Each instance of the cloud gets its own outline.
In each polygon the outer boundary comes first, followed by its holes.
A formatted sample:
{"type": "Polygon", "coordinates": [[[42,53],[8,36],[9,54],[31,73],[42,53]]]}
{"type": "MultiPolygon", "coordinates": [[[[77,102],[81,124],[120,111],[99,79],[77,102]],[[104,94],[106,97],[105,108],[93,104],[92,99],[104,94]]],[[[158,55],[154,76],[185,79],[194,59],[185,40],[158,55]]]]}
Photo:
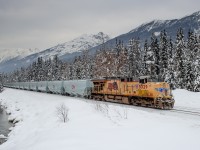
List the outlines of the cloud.
{"type": "Polygon", "coordinates": [[[43,49],[56,45],[59,43],[65,42],[85,33],[97,33],[102,31],[113,36],[119,35],[129,31],[141,24],[155,19],[171,19],[183,16],[198,11],[200,3],[198,0],[182,1],[184,0],[170,0],[166,1],[152,0],[151,1],[145,0],[105,0],[55,0],[0,0],[0,48],[13,48],[17,47],[24,48],[35,48],[35,47],[43,49]]]}

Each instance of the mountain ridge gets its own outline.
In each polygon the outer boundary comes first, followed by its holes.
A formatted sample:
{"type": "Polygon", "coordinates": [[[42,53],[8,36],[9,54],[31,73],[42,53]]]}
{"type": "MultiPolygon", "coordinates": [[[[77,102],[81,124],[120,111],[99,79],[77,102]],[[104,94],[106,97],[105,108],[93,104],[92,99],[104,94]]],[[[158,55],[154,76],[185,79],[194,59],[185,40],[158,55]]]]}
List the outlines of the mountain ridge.
{"type": "MultiPolygon", "coordinates": [[[[176,33],[179,28],[182,27],[185,34],[186,35],[189,30],[191,30],[199,34],[200,34],[200,11],[198,11],[186,16],[179,19],[165,20],[153,20],[147,23],[143,23],[143,24],[133,29],[128,32],[111,39],[104,34],[104,33],[101,32],[97,34],[97,37],[101,35],[102,35],[103,38],[105,36],[105,40],[101,40],[97,38],[96,39],[92,44],[86,40],[85,39],[81,46],[81,49],[79,44],[82,42],[74,44],[75,48],[73,50],[73,44],[70,45],[71,47],[69,51],[67,51],[65,45],[69,42],[62,43],[38,53],[30,55],[20,60],[13,60],[13,59],[3,63],[0,67],[0,71],[5,71],[7,72],[12,70],[18,66],[18,68],[22,66],[25,66],[23,62],[29,62],[29,65],[32,61],[36,60],[36,58],[41,56],[45,58],[52,57],[52,56],[57,54],[62,60],[67,61],[74,60],[72,59],[76,56],[80,56],[81,55],[81,51],[85,49],[89,49],[90,53],[94,54],[96,50],[100,49],[102,43],[104,43],[106,47],[110,48],[114,47],[116,43],[116,39],[119,40],[123,41],[124,45],[127,45],[130,39],[135,38],[139,38],[142,45],[146,39],[149,40],[153,32],[156,36],[159,36],[160,32],[165,29],[167,33],[168,36],[172,38],[172,40],[176,40],[176,33]],[[78,51],[76,47],[80,47],[78,51]],[[83,45],[86,44],[85,46],[83,45]]],[[[82,36],[83,40],[84,39],[85,35],[82,36]]]]}
{"type": "Polygon", "coordinates": [[[40,52],[42,50],[36,49],[38,48],[30,49],[32,48],[27,49],[17,48],[9,48],[11,49],[6,48],[4,49],[0,49],[0,63],[2,63],[6,61],[14,58],[18,58],[21,59],[19,58],[23,59],[22,58],[32,54],[40,52]]]}
{"type": "Polygon", "coordinates": [[[42,51],[32,52],[28,51],[32,49],[29,49],[26,51],[25,52],[22,48],[20,55],[17,53],[18,51],[14,49],[10,49],[6,51],[7,50],[1,50],[5,53],[0,53],[0,72],[9,72],[17,68],[25,67],[27,66],[34,61],[36,61],[38,57],[42,57],[45,59],[51,58],[55,56],[56,55],[58,55],[58,57],[64,57],[64,55],[67,55],[75,53],[80,53],[84,50],[89,49],[96,46],[100,45],[105,42],[109,40],[110,38],[108,35],[103,33],[104,32],[100,32],[96,34],[84,34],[67,42],[59,44],[53,47],[46,49],[42,51]],[[22,54],[25,53],[26,52],[26,54],[22,54]]]}

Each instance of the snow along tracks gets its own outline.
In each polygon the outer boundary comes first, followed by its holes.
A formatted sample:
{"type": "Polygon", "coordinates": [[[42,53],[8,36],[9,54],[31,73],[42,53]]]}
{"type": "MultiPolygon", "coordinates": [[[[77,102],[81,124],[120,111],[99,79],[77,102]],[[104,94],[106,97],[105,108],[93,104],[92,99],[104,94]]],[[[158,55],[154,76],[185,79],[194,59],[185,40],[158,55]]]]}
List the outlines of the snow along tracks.
{"type": "Polygon", "coordinates": [[[199,116],[200,116],[200,112],[196,111],[193,111],[185,109],[186,110],[182,109],[174,109],[170,110],[170,111],[179,113],[192,115],[199,116]]]}

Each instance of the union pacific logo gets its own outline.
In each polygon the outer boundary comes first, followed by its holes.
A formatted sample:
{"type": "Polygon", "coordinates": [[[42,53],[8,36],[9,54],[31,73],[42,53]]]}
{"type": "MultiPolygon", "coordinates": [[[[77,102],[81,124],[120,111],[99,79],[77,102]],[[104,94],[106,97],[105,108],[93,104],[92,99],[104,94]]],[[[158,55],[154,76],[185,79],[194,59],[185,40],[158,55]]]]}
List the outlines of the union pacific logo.
{"type": "Polygon", "coordinates": [[[169,89],[165,88],[156,88],[155,87],[156,91],[161,92],[165,92],[169,89]]]}
{"type": "Polygon", "coordinates": [[[117,82],[112,82],[114,83],[108,83],[108,89],[111,90],[118,90],[118,87],[117,82]]]}

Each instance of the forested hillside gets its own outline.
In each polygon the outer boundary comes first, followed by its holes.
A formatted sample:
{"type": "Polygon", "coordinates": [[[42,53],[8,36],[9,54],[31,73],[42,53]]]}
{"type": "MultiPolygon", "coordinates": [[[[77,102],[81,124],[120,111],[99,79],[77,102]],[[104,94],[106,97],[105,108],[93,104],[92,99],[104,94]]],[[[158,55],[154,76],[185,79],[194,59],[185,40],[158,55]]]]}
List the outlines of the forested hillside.
{"type": "Polygon", "coordinates": [[[161,31],[159,36],[152,34],[150,41],[145,41],[144,45],[140,45],[140,39],[130,39],[128,45],[124,45],[123,41],[117,40],[115,48],[111,49],[107,48],[104,44],[96,53],[95,56],[90,56],[88,50],[85,50],[82,54],[82,56],[76,57],[72,63],[62,61],[58,59],[56,54],[53,59],[49,59],[45,60],[40,56],[37,61],[32,63],[29,67],[20,69],[8,74],[4,74],[4,82],[19,82],[32,81],[55,80],[85,79],[108,77],[114,76],[121,77],[137,77],[143,75],[150,75],[155,80],[169,82],[172,88],[176,88],[187,89],[191,91],[200,91],[200,36],[191,31],[187,33],[183,33],[183,29],[179,28],[177,32],[176,39],[175,41],[170,38],[165,30],[161,31]]]}
{"type": "Polygon", "coordinates": [[[72,40],[54,46],[46,49],[41,50],[33,49],[26,50],[6,49],[0,50],[0,72],[4,72],[9,73],[17,68],[26,67],[33,63],[38,57],[42,57],[45,59],[52,58],[52,56],[57,55],[60,60],[68,62],[72,62],[74,58],[80,56],[83,50],[88,49],[89,54],[95,54],[96,50],[100,49],[102,42],[108,47],[113,50],[116,45],[116,38],[119,42],[120,39],[126,45],[128,45],[131,38],[135,38],[140,37],[140,43],[143,45],[146,39],[148,39],[150,43],[151,33],[155,33],[156,36],[160,36],[162,30],[166,30],[169,37],[175,42],[176,37],[176,33],[179,28],[182,27],[183,32],[186,33],[190,30],[196,32],[194,33],[200,34],[200,10],[194,13],[178,19],[166,20],[153,20],[149,22],[144,23],[128,32],[121,34],[114,38],[109,37],[108,35],[102,32],[95,34],[84,34],[72,40]]]}

